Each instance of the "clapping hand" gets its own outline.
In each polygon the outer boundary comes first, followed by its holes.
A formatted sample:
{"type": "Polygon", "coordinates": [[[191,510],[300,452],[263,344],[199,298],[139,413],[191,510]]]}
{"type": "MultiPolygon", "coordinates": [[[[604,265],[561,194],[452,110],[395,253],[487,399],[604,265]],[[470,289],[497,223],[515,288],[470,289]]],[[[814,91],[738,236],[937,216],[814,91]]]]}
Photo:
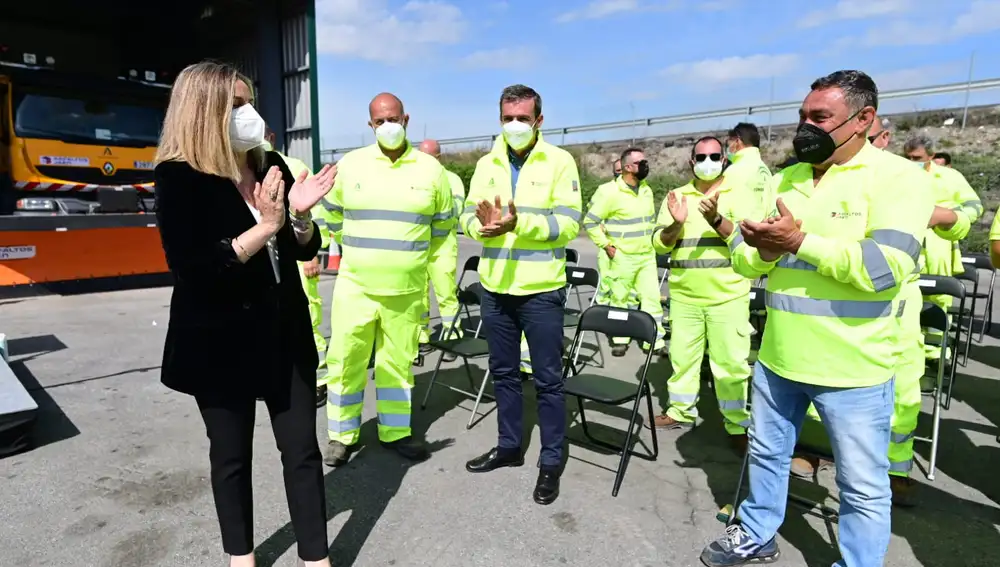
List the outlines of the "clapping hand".
{"type": "Polygon", "coordinates": [[[667,197],[668,211],[676,223],[681,224],[687,221],[688,214],[688,210],[685,196],[682,196],[680,200],[678,200],[676,194],[674,192],[670,192],[667,197]]]}
{"type": "Polygon", "coordinates": [[[779,216],[766,219],[760,223],[744,219],[740,224],[741,233],[746,242],[760,251],[762,259],[769,261],[773,260],[785,253],[796,253],[804,239],[805,235],[801,230],[802,220],[796,220],[780,198],[776,202],[779,216]]]}
{"type": "Polygon", "coordinates": [[[502,207],[500,197],[496,196],[495,201],[492,205],[487,201],[482,201],[477,208],[477,216],[483,225],[479,233],[484,237],[491,238],[500,236],[514,229],[517,221],[517,214],[515,205],[513,199],[508,202],[508,214],[501,216],[502,207]],[[489,222],[482,222],[485,217],[489,222]],[[479,216],[482,210],[484,216],[479,216]]]}
{"type": "Polygon", "coordinates": [[[707,221],[711,224],[715,222],[719,216],[718,207],[719,193],[717,192],[712,195],[701,200],[699,204],[699,211],[707,221]]]}
{"type": "Polygon", "coordinates": [[[253,195],[254,206],[260,213],[261,218],[260,222],[269,226],[274,234],[283,226],[286,217],[284,197],[285,184],[282,178],[282,173],[279,167],[273,165],[268,171],[262,182],[256,183],[253,195]]]}
{"type": "Polygon", "coordinates": [[[304,170],[299,174],[289,193],[289,207],[292,214],[298,216],[306,215],[332,188],[337,174],[337,165],[326,164],[316,175],[308,176],[308,171],[304,170]]]}

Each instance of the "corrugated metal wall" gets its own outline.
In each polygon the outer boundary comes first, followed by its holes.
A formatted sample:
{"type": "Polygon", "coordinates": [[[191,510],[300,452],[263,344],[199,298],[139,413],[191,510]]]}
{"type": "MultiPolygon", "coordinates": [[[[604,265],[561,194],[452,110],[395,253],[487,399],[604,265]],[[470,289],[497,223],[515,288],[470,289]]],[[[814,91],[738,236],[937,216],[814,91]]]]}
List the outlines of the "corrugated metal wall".
{"type": "Polygon", "coordinates": [[[313,158],[313,138],[319,134],[314,131],[310,82],[310,47],[309,18],[303,13],[283,20],[281,31],[285,134],[284,138],[286,153],[301,160],[314,169],[313,158]]]}

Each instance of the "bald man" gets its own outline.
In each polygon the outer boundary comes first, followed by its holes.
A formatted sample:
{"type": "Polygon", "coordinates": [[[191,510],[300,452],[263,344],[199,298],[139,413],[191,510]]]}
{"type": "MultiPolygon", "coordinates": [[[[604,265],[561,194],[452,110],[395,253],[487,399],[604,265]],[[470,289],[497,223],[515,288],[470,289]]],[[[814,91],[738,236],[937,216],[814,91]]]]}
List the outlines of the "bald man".
{"type": "Polygon", "coordinates": [[[331,235],[342,248],[342,258],[331,309],[332,332],[327,353],[327,406],[329,442],[325,462],[330,466],[345,465],[359,440],[368,364],[374,346],[375,353],[374,372],[379,441],[385,446],[416,462],[430,456],[425,443],[414,436],[411,427],[411,394],[414,383],[412,364],[418,353],[418,341],[427,294],[427,275],[431,250],[440,248],[455,223],[451,188],[445,170],[436,159],[413,148],[406,139],[407,115],[399,98],[385,92],[371,100],[369,127],[375,131],[376,143],[347,153],[338,164],[338,175],[332,191],[326,196],[331,235]]]}
{"type": "MultiPolygon", "coordinates": [[[[444,233],[444,239],[431,247],[428,269],[429,282],[432,286],[437,299],[442,326],[440,333],[441,338],[460,338],[462,334],[460,326],[456,321],[459,310],[459,306],[456,295],[456,276],[458,256],[457,225],[444,233]]],[[[456,219],[464,205],[465,191],[463,182],[459,176],[445,169],[452,196],[453,209],[456,219]]],[[[420,335],[421,352],[429,352],[430,328],[429,289],[425,296],[424,324],[420,335]]],[[[436,159],[440,158],[440,145],[434,139],[426,139],[418,147],[420,151],[436,159]]],[[[444,354],[444,360],[451,361],[457,357],[453,354],[444,354]]]]}

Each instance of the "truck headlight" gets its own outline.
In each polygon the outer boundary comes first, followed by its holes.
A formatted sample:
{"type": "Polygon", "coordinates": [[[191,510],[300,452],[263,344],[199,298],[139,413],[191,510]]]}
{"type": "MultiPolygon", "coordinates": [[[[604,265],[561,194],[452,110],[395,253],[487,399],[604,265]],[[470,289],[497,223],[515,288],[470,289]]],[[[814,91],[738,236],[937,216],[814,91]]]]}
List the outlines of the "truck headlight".
{"type": "Polygon", "coordinates": [[[32,197],[28,198],[23,198],[15,202],[17,210],[31,212],[56,212],[58,209],[55,200],[50,198],[44,198],[32,197]]]}

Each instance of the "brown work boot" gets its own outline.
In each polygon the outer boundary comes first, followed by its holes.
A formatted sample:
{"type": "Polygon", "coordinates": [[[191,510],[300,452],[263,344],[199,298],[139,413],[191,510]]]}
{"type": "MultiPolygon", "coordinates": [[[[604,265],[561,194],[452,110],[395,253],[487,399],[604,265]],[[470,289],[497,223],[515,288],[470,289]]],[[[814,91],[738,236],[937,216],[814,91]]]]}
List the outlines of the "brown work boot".
{"type": "Polygon", "coordinates": [[[744,456],[748,449],[748,436],[745,432],[741,434],[735,434],[729,435],[729,441],[732,448],[740,457],[744,456]]]}
{"type": "Polygon", "coordinates": [[[803,479],[812,480],[818,472],[828,469],[832,464],[830,461],[811,456],[795,456],[792,460],[790,471],[790,475],[803,479]]]}
{"type": "Polygon", "coordinates": [[[687,429],[693,428],[694,424],[691,422],[685,422],[676,420],[667,414],[663,414],[654,418],[653,425],[658,429],[664,430],[687,429]]]}
{"type": "Polygon", "coordinates": [[[917,483],[908,477],[890,475],[890,487],[892,495],[892,504],[896,506],[907,508],[916,506],[915,495],[917,483]]]}

